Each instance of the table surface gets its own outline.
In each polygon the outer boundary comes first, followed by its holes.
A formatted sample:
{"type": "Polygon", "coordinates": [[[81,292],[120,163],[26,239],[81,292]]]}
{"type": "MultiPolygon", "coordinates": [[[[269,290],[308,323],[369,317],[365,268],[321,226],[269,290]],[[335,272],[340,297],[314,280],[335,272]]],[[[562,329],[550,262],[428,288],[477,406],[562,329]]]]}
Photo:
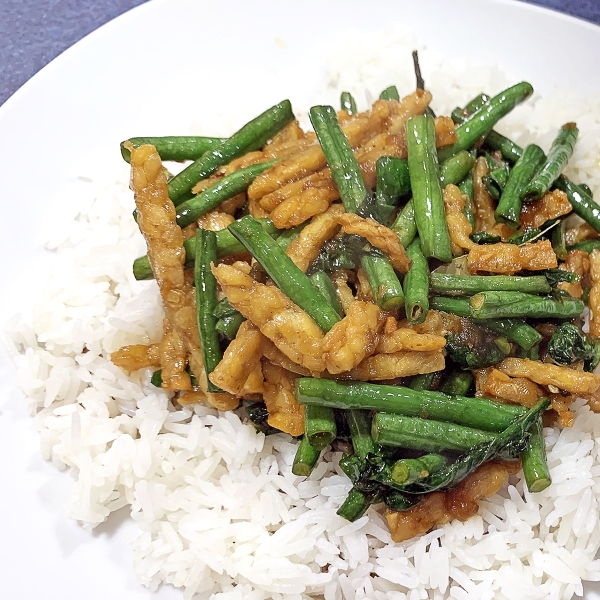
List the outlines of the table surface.
{"type": "MultiPolygon", "coordinates": [[[[4,103],[10,96],[39,70],[62,52],[86,35],[117,16],[146,1],[147,0],[99,0],[93,2],[83,0],[0,0],[0,13],[3,17],[0,21],[0,105],[4,103]]],[[[579,17],[600,24],[600,2],[596,0],[515,0],[543,6],[579,17]]]]}

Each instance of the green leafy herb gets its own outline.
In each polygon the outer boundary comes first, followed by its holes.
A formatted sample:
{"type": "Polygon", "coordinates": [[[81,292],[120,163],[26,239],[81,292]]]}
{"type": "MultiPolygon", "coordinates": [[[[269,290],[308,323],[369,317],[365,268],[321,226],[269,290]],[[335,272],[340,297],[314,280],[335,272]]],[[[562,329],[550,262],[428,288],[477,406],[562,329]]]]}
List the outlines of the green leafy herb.
{"type": "Polygon", "coordinates": [[[557,364],[569,365],[578,360],[584,360],[584,367],[586,371],[593,371],[600,360],[600,343],[580,331],[578,327],[571,323],[562,323],[555,331],[548,344],[548,351],[551,357],[557,364]]]}

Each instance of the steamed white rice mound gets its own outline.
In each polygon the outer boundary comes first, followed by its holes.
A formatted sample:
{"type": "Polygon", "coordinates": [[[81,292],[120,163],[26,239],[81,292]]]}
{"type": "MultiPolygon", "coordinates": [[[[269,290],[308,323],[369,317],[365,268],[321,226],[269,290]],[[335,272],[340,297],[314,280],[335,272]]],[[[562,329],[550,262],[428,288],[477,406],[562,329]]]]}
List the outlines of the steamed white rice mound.
{"type": "MultiPolygon", "coordinates": [[[[370,599],[567,599],[582,594],[582,580],[600,580],[598,503],[600,499],[600,415],[595,415],[581,402],[576,404],[576,420],[572,429],[545,429],[552,485],[540,494],[530,494],[519,475],[502,492],[481,504],[479,514],[465,523],[452,522],[414,540],[394,545],[377,506],[353,524],[335,515],[352,485],[336,465],[340,455],[329,452],[307,480],[290,473],[296,442],[286,434],[266,437],[232,413],[219,413],[203,405],[175,411],[165,393],[149,384],[150,370],[128,376],[109,361],[109,354],[124,344],[156,342],[161,336],[162,312],[155,282],[135,282],[131,273],[131,261],[146,250],[132,217],[133,198],[127,187],[127,170],[117,173],[105,173],[104,180],[91,183],[78,215],[49,247],[57,252],[56,269],[47,287],[40,292],[43,302],[23,320],[16,318],[6,328],[14,350],[19,385],[26,395],[40,431],[43,456],[60,468],[72,467],[76,475],[69,514],[90,529],[106,520],[111,512],[128,505],[141,532],[133,548],[133,562],[141,583],[155,590],[163,581],[184,589],[183,598],[231,600],[370,599]]],[[[560,124],[576,120],[582,133],[567,173],[600,193],[600,100],[556,93],[546,98],[534,98],[508,116],[499,128],[523,144],[536,140],[547,150],[560,124]]],[[[316,101],[336,103],[341,89],[352,90],[362,107],[393,81],[403,93],[415,87],[409,61],[401,61],[417,44],[411,37],[352,37],[354,56],[331,56],[330,67],[316,101]]],[[[480,92],[494,93],[514,82],[496,70],[465,64],[447,65],[426,50],[420,53],[436,112],[443,115],[480,92]]]]}

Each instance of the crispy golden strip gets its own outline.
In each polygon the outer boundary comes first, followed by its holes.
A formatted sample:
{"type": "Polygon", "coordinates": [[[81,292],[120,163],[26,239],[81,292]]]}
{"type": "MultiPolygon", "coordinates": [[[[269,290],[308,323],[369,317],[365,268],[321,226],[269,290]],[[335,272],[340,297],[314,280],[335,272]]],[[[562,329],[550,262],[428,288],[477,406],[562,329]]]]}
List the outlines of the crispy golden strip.
{"type": "Polygon", "coordinates": [[[590,270],[590,277],[592,285],[589,295],[588,304],[590,310],[589,327],[590,334],[594,337],[600,337],[600,251],[595,249],[589,254],[590,270]]]}
{"type": "Polygon", "coordinates": [[[590,271],[590,262],[588,254],[586,252],[579,250],[572,250],[567,253],[565,261],[559,267],[560,269],[575,273],[580,276],[580,280],[576,283],[562,282],[557,285],[558,289],[566,291],[573,297],[580,298],[583,294],[582,278],[590,271]]]}
{"type": "Polygon", "coordinates": [[[502,243],[482,245],[477,245],[472,248],[468,255],[467,265],[469,272],[473,274],[479,271],[511,275],[523,270],[540,270],[557,267],[558,263],[550,241],[545,240],[518,246],[514,244],[502,243]]]}
{"type": "Polygon", "coordinates": [[[187,391],[177,398],[176,402],[182,406],[193,404],[198,404],[207,402],[207,397],[206,393],[202,391],[197,389],[193,389],[192,391],[187,391]]]}
{"type": "Polygon", "coordinates": [[[430,92],[426,90],[416,90],[416,91],[402,98],[399,102],[393,101],[386,101],[390,107],[390,118],[389,116],[387,131],[392,134],[399,134],[404,133],[406,124],[409,118],[416,115],[422,114],[427,107],[431,103],[432,96],[430,92]]]}
{"type": "Polygon", "coordinates": [[[592,226],[585,222],[565,231],[565,242],[566,246],[570,246],[576,243],[592,239],[597,239],[599,235],[592,226]]]}
{"type": "Polygon", "coordinates": [[[343,374],[341,378],[368,381],[386,380],[443,370],[445,366],[444,354],[440,351],[426,352],[399,351],[394,353],[385,354],[381,353],[367,357],[355,368],[343,374]]]}
{"type": "Polygon", "coordinates": [[[301,127],[297,120],[293,120],[277,133],[269,143],[265,146],[265,150],[276,147],[280,144],[287,144],[287,143],[305,139],[307,135],[301,127]]]}
{"type": "Polygon", "coordinates": [[[366,273],[362,268],[358,268],[356,272],[356,300],[360,300],[366,302],[375,303],[373,292],[366,273]]]}
{"type": "Polygon", "coordinates": [[[129,372],[132,372],[142,368],[151,367],[160,367],[160,361],[159,344],[153,344],[147,345],[138,344],[125,346],[114,352],[110,356],[111,362],[116,365],[129,372]]]}
{"type": "Polygon", "coordinates": [[[491,397],[532,408],[545,393],[532,381],[526,378],[518,377],[512,378],[497,369],[491,369],[487,377],[483,386],[483,395],[487,397],[491,397]]]}
{"type": "Polygon", "coordinates": [[[343,213],[345,208],[340,204],[336,204],[331,206],[328,210],[321,215],[314,217],[313,219],[287,247],[286,253],[301,270],[305,272],[316,257],[325,241],[333,237],[338,231],[340,227],[336,218],[343,213]]]}
{"type": "Polygon", "coordinates": [[[386,511],[386,517],[393,540],[398,543],[426,533],[436,525],[440,525],[448,522],[453,519],[465,521],[476,514],[479,508],[478,501],[493,495],[501,488],[509,474],[516,472],[520,463],[494,460],[485,463],[464,479],[454,488],[447,492],[435,492],[428,494],[417,504],[405,511],[386,511]]]}
{"type": "Polygon", "coordinates": [[[265,379],[263,396],[269,416],[267,421],[269,425],[293,436],[298,436],[304,434],[304,406],[299,404],[296,400],[294,391],[296,375],[278,366],[265,361],[264,368],[264,375],[265,379]]]}
{"type": "MultiPolygon", "coordinates": [[[[149,259],[162,298],[166,316],[186,347],[191,367],[199,382],[206,384],[206,379],[197,326],[194,298],[195,294],[191,285],[185,281],[184,269],[185,255],[182,232],[176,222],[175,208],[168,196],[167,182],[159,155],[153,146],[143,145],[131,151],[131,183],[136,203],[138,217],[137,223],[147,242],[149,259]]],[[[238,400],[226,394],[209,394],[209,401],[222,410],[235,408],[238,404],[238,400]]]]}
{"type": "Polygon", "coordinates": [[[246,320],[240,327],[234,340],[229,344],[221,360],[209,377],[210,381],[220,388],[235,395],[239,395],[251,374],[260,363],[262,355],[262,342],[264,338],[258,328],[246,320]]]}
{"type": "MultiPolygon", "coordinates": [[[[262,362],[259,362],[252,371],[239,394],[240,397],[247,398],[262,395],[264,391],[264,382],[262,362]]],[[[261,337],[266,340],[264,336],[261,337]]]]}
{"type": "Polygon", "coordinates": [[[275,226],[279,229],[288,229],[301,224],[313,217],[323,214],[329,207],[332,202],[340,197],[336,189],[332,191],[328,189],[311,187],[299,194],[284,201],[269,215],[275,226]]]}
{"type": "Polygon", "coordinates": [[[354,273],[341,269],[331,272],[331,278],[335,288],[336,294],[344,312],[347,313],[351,304],[355,301],[355,298],[352,290],[348,284],[349,278],[349,273],[354,273]]]}
{"type": "Polygon", "coordinates": [[[435,118],[436,147],[439,148],[455,143],[458,139],[455,129],[455,125],[453,121],[450,117],[441,116],[435,118]]]}
{"type": "Polygon", "coordinates": [[[212,231],[218,231],[226,228],[235,221],[233,216],[224,212],[214,210],[199,217],[196,222],[199,228],[212,231]]]}
{"type": "Polygon", "coordinates": [[[576,396],[570,395],[558,394],[550,394],[551,406],[553,410],[557,413],[559,425],[563,427],[571,427],[574,423],[574,415],[570,408],[571,403],[576,400],[576,396]]]}
{"type": "Polygon", "coordinates": [[[386,254],[394,268],[402,273],[406,273],[410,265],[410,261],[403,246],[400,242],[397,235],[390,229],[369,218],[365,219],[353,213],[343,213],[337,217],[337,222],[341,225],[344,232],[348,234],[354,234],[359,235],[368,240],[371,245],[381,250],[386,254]]]}
{"type": "Polygon", "coordinates": [[[258,327],[265,336],[274,342],[281,351],[295,362],[315,373],[321,373],[324,369],[321,348],[321,344],[324,334],[314,321],[276,287],[262,284],[255,281],[244,271],[243,263],[236,263],[232,266],[223,264],[212,268],[213,272],[223,292],[233,307],[258,327]]]}
{"type": "Polygon", "coordinates": [[[294,362],[278,349],[272,341],[265,337],[265,341],[263,345],[263,354],[264,358],[274,365],[279,366],[288,371],[305,376],[311,376],[311,372],[307,369],[294,362]]]}
{"type": "MultiPolygon", "coordinates": [[[[326,167],[327,162],[319,143],[313,144],[292,155],[257,177],[248,190],[248,196],[252,199],[257,200],[287,183],[301,179],[326,167]]],[[[351,147],[358,147],[375,134],[382,131],[390,113],[390,109],[387,101],[379,100],[373,104],[372,110],[352,116],[342,125],[342,129],[351,147]]]]}
{"type": "Polygon", "coordinates": [[[450,184],[445,187],[443,191],[443,198],[446,215],[446,220],[451,241],[453,255],[458,256],[463,254],[463,250],[469,250],[476,245],[470,238],[473,228],[464,213],[465,200],[459,189],[456,185],[450,184]]]}
{"type": "Polygon", "coordinates": [[[528,359],[506,358],[498,365],[499,369],[507,375],[513,377],[524,377],[540,385],[553,386],[571,393],[594,393],[600,386],[600,377],[591,373],[576,370],[565,367],[528,359]]]}
{"type": "Polygon", "coordinates": [[[543,197],[536,201],[524,204],[520,213],[520,224],[523,229],[532,229],[540,227],[549,220],[554,219],[569,213],[572,211],[572,207],[565,193],[559,190],[555,190],[546,193],[543,197]]]}
{"type": "Polygon", "coordinates": [[[168,319],[164,318],[163,323],[164,335],[159,344],[160,360],[161,366],[162,388],[169,390],[190,390],[192,386],[190,377],[186,370],[186,349],[183,341],[176,330],[172,326],[168,319]]]}
{"type": "Polygon", "coordinates": [[[348,371],[359,365],[364,358],[371,355],[377,346],[378,338],[378,332],[380,328],[380,309],[374,304],[357,300],[351,304],[345,317],[337,323],[333,327],[325,336],[322,342],[325,366],[329,373],[336,374],[348,371]]]}
{"type": "Polygon", "coordinates": [[[377,348],[377,353],[382,353],[386,354],[398,352],[404,350],[424,352],[440,351],[446,344],[446,339],[444,336],[427,333],[419,333],[413,329],[409,328],[398,328],[391,333],[385,333],[381,334],[377,348]]]}

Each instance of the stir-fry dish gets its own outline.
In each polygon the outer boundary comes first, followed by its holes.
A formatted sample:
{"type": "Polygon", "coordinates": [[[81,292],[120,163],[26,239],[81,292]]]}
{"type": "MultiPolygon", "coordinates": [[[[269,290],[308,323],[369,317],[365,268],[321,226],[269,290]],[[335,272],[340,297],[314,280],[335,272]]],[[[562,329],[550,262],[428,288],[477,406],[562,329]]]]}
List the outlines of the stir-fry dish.
{"type": "Polygon", "coordinates": [[[226,139],[199,137],[133,138],[122,143],[122,155],[130,164],[137,223],[147,242],[148,254],[134,261],[136,279],[156,279],[164,307],[163,338],[158,344],[127,346],[112,354],[111,361],[128,371],[153,367],[152,383],[172,393],[175,404],[207,403],[222,411],[243,409],[248,420],[266,434],[283,432],[300,439],[292,470],[297,476],[309,476],[327,445],[345,453],[339,464],[354,486],[337,513],[354,522],[373,504],[383,504],[394,541],[410,539],[452,519],[466,520],[478,511],[478,501],[499,491],[509,475],[522,469],[530,492],[542,491],[551,483],[544,450],[543,424],[572,425],[571,402],[586,397],[592,410],[600,408],[600,377],[592,373],[600,360],[600,211],[585,183],[574,183],[562,174],[579,135],[575,122],[562,126],[547,155],[536,144],[522,148],[492,129],[500,119],[534,92],[530,83],[520,82],[492,98],[483,93],[448,116],[435,116],[416,61],[417,89],[401,99],[395,86],[386,89],[366,112],[358,112],[352,95],[344,92],[339,111],[328,105],[309,109],[314,132],[302,130],[287,100],[273,106],[226,139]],[[173,177],[162,164],[168,161],[193,161],[173,177]]]}

